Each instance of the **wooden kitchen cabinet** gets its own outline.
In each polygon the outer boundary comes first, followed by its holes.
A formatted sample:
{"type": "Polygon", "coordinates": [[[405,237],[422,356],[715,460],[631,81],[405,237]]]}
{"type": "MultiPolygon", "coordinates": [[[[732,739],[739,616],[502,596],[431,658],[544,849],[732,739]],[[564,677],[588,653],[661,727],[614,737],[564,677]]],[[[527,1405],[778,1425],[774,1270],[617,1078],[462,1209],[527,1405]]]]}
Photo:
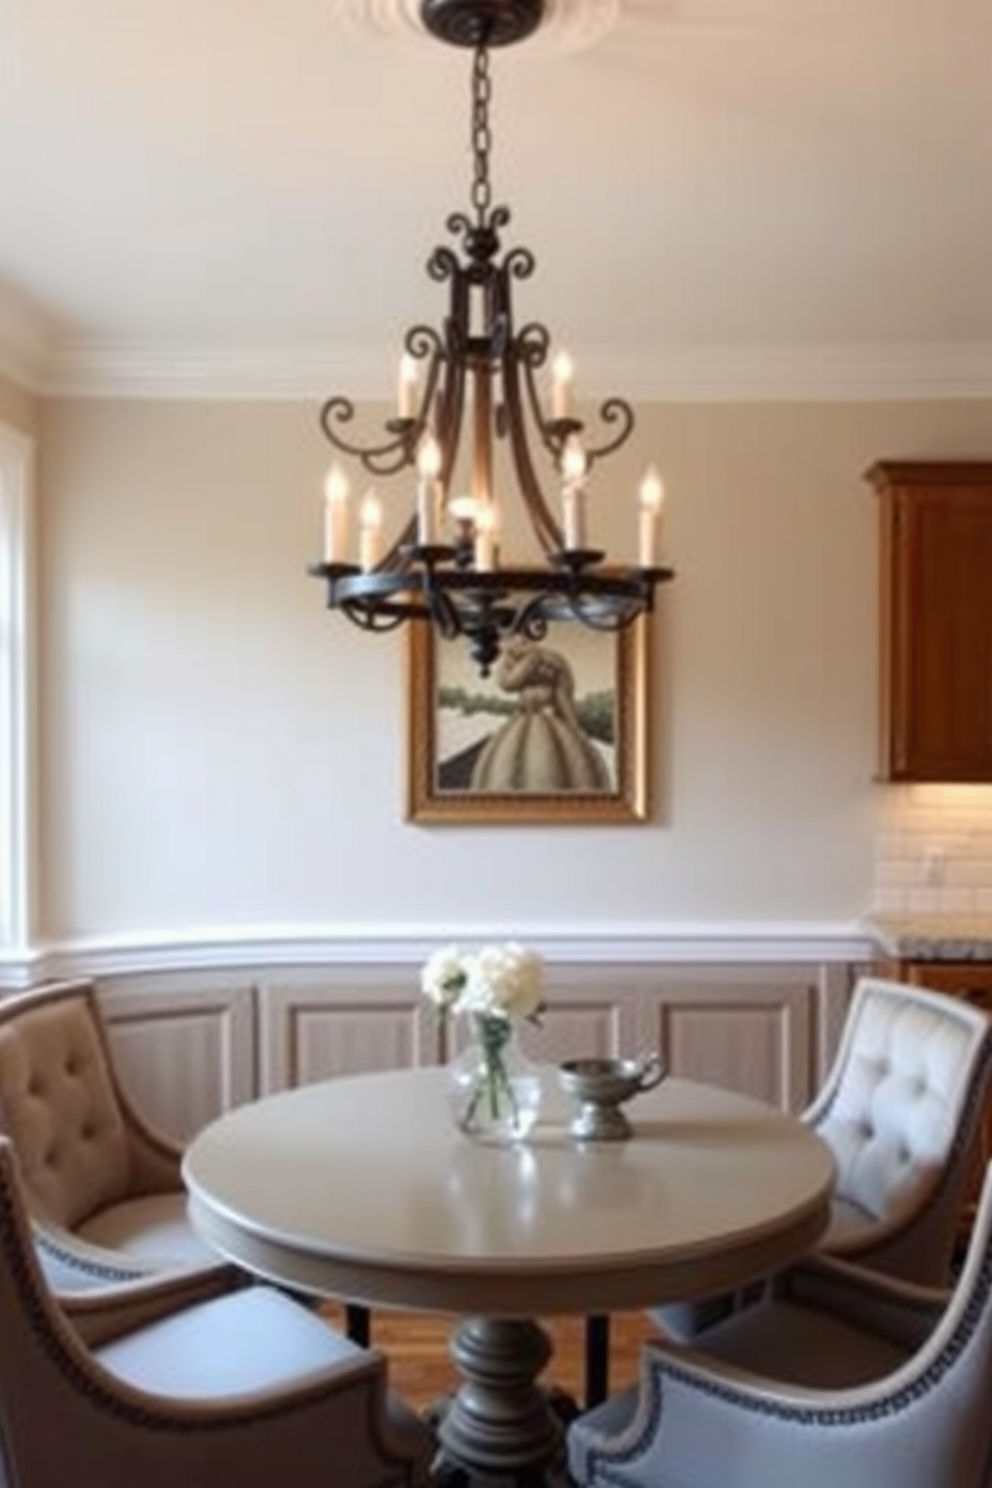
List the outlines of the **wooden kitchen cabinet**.
{"type": "Polygon", "coordinates": [[[957,961],[909,960],[897,963],[899,979],[912,985],[961,997],[992,1014],[992,963],[977,960],[957,961]]]}
{"type": "Polygon", "coordinates": [[[892,781],[992,782],[992,462],[941,463],[882,461],[865,473],[880,498],[881,538],[880,777],[892,781]]]}

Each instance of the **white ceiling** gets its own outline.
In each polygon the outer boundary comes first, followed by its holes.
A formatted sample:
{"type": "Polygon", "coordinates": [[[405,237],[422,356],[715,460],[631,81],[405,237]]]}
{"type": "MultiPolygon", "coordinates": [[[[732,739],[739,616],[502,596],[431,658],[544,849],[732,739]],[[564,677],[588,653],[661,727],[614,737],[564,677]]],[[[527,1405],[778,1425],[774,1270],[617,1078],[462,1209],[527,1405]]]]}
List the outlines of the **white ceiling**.
{"type": "MultiPolygon", "coordinates": [[[[505,243],[524,243],[537,254],[537,274],[518,290],[518,318],[539,320],[619,391],[687,394],[753,387],[784,391],[992,393],[992,4],[987,0],[553,0],[548,25],[533,41],[494,54],[494,195],[514,212],[505,243]]],[[[413,319],[439,320],[445,295],[423,272],[449,211],[468,206],[468,54],[423,36],[408,0],[0,0],[0,364],[30,385],[70,390],[190,388],[195,382],[228,391],[322,390],[391,391],[400,336],[413,319]]]]}

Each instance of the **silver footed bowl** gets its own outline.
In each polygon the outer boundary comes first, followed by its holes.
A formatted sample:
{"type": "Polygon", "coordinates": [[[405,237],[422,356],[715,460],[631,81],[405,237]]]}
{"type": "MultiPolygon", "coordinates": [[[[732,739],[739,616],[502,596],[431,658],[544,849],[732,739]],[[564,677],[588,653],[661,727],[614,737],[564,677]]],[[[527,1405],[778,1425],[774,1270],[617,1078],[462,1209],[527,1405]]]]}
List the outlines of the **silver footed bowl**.
{"type": "Polygon", "coordinates": [[[601,1141],[623,1140],[631,1136],[631,1127],[620,1106],[642,1092],[658,1085],[665,1077],[667,1069],[659,1054],[653,1052],[637,1058],[582,1058],[565,1061],[558,1068],[558,1078],[562,1089],[579,1103],[579,1112],[570,1124],[570,1132],[580,1140],[601,1141]]]}

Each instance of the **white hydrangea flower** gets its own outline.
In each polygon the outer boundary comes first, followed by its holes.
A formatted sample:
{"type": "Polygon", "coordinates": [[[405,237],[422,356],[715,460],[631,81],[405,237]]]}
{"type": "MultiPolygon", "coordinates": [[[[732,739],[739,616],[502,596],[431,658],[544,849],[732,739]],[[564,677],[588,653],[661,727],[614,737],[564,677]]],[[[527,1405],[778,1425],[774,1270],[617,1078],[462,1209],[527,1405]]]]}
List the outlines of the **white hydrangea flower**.
{"type": "Polygon", "coordinates": [[[465,960],[458,945],[449,945],[432,952],[421,971],[421,990],[440,1010],[451,1010],[459,1000],[467,979],[465,960]]]}
{"type": "Polygon", "coordinates": [[[516,943],[511,942],[501,945],[484,946],[476,955],[467,957],[464,963],[466,982],[459,1006],[471,1011],[489,1013],[506,1018],[536,1019],[543,1005],[543,964],[540,957],[516,943]]]}
{"type": "Polygon", "coordinates": [[[539,955],[514,942],[484,946],[473,954],[464,954],[457,944],[440,948],[431,954],[421,970],[421,989],[442,1015],[457,1012],[491,1016],[509,1021],[514,1017],[537,1022],[543,1007],[543,963],[539,955]]]}

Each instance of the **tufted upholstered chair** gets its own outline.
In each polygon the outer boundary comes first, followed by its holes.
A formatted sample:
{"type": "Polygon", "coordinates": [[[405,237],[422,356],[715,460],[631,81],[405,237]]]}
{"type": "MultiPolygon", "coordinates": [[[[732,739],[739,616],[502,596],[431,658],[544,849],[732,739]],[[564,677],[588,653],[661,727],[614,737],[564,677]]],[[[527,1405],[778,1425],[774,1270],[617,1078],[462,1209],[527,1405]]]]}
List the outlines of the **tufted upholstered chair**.
{"type": "Polygon", "coordinates": [[[174,1271],[218,1273],[229,1270],[193,1231],[187,1219],[179,1151],[150,1131],[135,1113],[118,1085],[92,985],[85,982],[44,988],[0,1001],[0,1129],[16,1150],[40,1256],[51,1284],[60,1292],[69,1293],[174,1271]]]}
{"type": "MultiPolygon", "coordinates": [[[[835,1058],[822,1090],[802,1116],[832,1149],[837,1171],[830,1224],[817,1249],[920,1284],[942,1286],[948,1283],[965,1198],[978,1164],[992,1069],[992,1022],[984,1012],[957,998],[877,978],[862,978],[855,989],[835,1058]]],[[[667,1333],[685,1339],[729,1310],[734,1299],[725,1298],[661,1307],[653,1315],[667,1333]]]]}
{"type": "Polygon", "coordinates": [[[36,1257],[11,1143],[0,1138],[0,1482],[7,1488],[53,1488],[70,1482],[112,1488],[262,1488],[284,1482],[296,1488],[392,1488],[423,1483],[434,1445],[428,1429],[387,1389],[383,1356],[358,1348],[299,1303],[267,1285],[243,1288],[177,1309],[174,1302],[136,1328],[131,1306],[120,1302],[117,1329],[113,1327],[114,1300],[107,1302],[102,1343],[87,1347],[49,1291],[36,1257]]]}
{"type": "Polygon", "coordinates": [[[835,1060],[824,1087],[803,1117],[832,1148],[838,1170],[830,1226],[819,1249],[923,1284],[946,1285],[965,1198],[979,1164],[992,1065],[992,1022],[984,1012],[959,998],[868,977],[857,986],[835,1060]]]}
{"type": "MultiPolygon", "coordinates": [[[[161,1279],[179,1271],[187,1275],[190,1301],[225,1284],[237,1273],[195,1234],[187,1219],[180,1150],[148,1129],[119,1087],[92,983],[77,982],[54,985],[0,1001],[0,1131],[11,1138],[19,1157],[40,1258],[48,1282],[64,1301],[83,1292],[94,1294],[74,1310],[79,1327],[98,1326],[108,1288],[125,1285],[133,1306],[142,1306],[137,1278],[147,1278],[149,1299],[182,1295],[179,1280],[160,1288],[161,1279]]],[[[363,1346],[369,1341],[370,1315],[365,1307],[350,1304],[346,1310],[348,1336],[363,1346]]]]}
{"type": "MultiPolygon", "coordinates": [[[[821,1091],[801,1117],[831,1146],[837,1167],[831,1222],[819,1250],[925,1284],[946,1285],[966,1191],[976,1168],[992,1069],[992,1023],[983,1012],[960,999],[869,976],[859,980],[852,998],[836,1055],[821,1091]]],[[[651,1312],[667,1335],[686,1340],[733,1309],[738,1298],[719,1297],[666,1305],[651,1312]]],[[[586,1403],[598,1404],[607,1395],[609,1331],[607,1318],[593,1317],[586,1324],[586,1403]]]]}
{"type": "Polygon", "coordinates": [[[953,1291],[925,1288],[832,1258],[815,1257],[776,1279],[763,1300],[699,1334],[691,1345],[652,1340],[644,1347],[640,1385],[609,1400],[571,1425],[568,1441],[571,1474],[585,1488],[764,1488],[772,1484],[800,1484],[808,1488],[989,1488],[992,1483],[992,1416],[987,1399],[992,1371],[992,1168],[988,1170],[964,1268],[953,1291]]]}

